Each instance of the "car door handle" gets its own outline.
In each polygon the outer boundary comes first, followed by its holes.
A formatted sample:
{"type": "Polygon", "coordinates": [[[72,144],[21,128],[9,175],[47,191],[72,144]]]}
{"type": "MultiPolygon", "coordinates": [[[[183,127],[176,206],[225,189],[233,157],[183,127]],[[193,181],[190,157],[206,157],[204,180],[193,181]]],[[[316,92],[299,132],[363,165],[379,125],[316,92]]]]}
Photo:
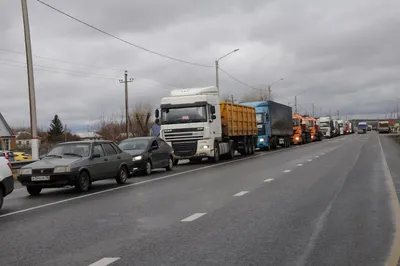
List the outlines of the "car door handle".
{"type": "Polygon", "coordinates": [[[104,158],[104,161],[108,161],[108,158],[104,158]]]}

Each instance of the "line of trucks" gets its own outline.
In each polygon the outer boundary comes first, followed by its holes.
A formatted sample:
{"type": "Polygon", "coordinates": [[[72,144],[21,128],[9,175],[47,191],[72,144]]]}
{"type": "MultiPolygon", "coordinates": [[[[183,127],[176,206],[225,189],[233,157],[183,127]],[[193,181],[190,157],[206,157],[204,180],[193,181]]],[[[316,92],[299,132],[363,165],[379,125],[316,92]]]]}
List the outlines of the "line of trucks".
{"type": "Polygon", "coordinates": [[[293,144],[303,144],[320,141],[325,137],[331,137],[346,132],[351,133],[352,125],[341,120],[331,120],[317,119],[311,116],[302,116],[297,113],[292,113],[292,107],[272,101],[265,101],[245,102],[238,104],[220,101],[219,92],[215,86],[199,88],[181,89],[171,91],[170,96],[162,98],[160,108],[156,110],[156,118],[159,118],[161,124],[160,137],[166,141],[173,148],[175,156],[174,165],[181,159],[188,159],[192,161],[199,161],[205,158],[215,163],[221,159],[232,159],[237,151],[243,155],[254,154],[256,149],[263,150],[275,149],[279,146],[286,148],[293,144]],[[343,126],[333,127],[335,131],[332,133],[330,125],[335,123],[343,126]],[[326,121],[328,126],[325,126],[326,121]]]}

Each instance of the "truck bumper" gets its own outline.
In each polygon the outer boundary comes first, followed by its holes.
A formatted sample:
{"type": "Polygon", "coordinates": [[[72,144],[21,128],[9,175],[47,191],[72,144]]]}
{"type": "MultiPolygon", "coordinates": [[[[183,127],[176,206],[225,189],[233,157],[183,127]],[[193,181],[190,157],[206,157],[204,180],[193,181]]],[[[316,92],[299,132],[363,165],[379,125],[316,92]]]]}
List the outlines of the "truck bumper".
{"type": "Polygon", "coordinates": [[[302,137],[297,135],[295,135],[291,137],[291,144],[298,144],[302,143],[302,137]]]}
{"type": "Polygon", "coordinates": [[[188,141],[181,141],[167,142],[174,150],[174,157],[177,159],[204,158],[209,157],[213,157],[214,155],[214,140],[212,139],[202,139],[204,140],[188,141]]]}

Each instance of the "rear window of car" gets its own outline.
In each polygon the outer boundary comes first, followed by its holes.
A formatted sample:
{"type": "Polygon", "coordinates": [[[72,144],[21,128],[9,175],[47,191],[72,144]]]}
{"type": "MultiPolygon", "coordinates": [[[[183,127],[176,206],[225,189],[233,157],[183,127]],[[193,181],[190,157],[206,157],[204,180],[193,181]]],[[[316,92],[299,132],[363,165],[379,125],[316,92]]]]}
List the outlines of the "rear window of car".
{"type": "Polygon", "coordinates": [[[107,155],[113,155],[117,154],[117,153],[113,147],[112,147],[110,143],[106,143],[102,144],[105,151],[107,155]]]}

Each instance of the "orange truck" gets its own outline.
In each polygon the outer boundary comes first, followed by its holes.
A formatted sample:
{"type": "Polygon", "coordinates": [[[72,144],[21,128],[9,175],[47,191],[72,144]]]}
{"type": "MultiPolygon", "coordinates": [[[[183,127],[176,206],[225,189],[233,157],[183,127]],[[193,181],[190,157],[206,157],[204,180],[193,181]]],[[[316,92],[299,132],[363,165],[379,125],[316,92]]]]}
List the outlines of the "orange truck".
{"type": "Polygon", "coordinates": [[[294,144],[303,144],[312,142],[311,133],[307,124],[307,120],[302,116],[297,113],[292,114],[293,126],[293,134],[291,138],[291,143],[294,144]]]}
{"type": "Polygon", "coordinates": [[[323,137],[322,133],[319,128],[319,124],[316,118],[315,118],[311,116],[304,116],[304,118],[306,122],[306,124],[311,135],[311,139],[313,142],[316,141],[321,141],[323,137]]]}

